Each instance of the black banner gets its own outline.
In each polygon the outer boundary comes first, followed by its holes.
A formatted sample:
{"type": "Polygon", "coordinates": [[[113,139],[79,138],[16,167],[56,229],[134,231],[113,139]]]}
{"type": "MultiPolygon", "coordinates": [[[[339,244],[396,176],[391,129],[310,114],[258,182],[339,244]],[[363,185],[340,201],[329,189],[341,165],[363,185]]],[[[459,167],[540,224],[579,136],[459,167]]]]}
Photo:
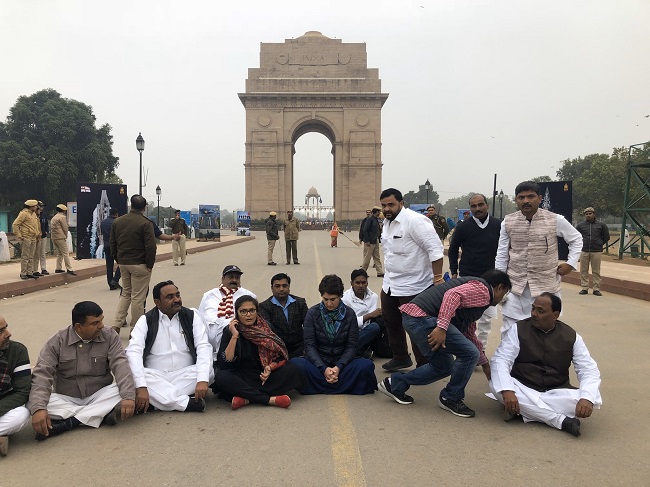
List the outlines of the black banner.
{"type": "MultiPolygon", "coordinates": [[[[572,225],[572,181],[558,181],[556,182],[550,182],[538,183],[540,187],[542,198],[542,202],[540,207],[561,215],[572,225]]],[[[560,260],[566,260],[568,257],[568,246],[564,240],[558,237],[558,256],[560,260]]]]}
{"type": "Polygon", "coordinates": [[[127,211],[127,187],[123,184],[113,184],[79,183],[77,190],[77,250],[76,254],[78,259],[103,258],[103,241],[100,227],[101,223],[109,214],[110,208],[117,208],[119,215],[124,215],[127,211]]]}

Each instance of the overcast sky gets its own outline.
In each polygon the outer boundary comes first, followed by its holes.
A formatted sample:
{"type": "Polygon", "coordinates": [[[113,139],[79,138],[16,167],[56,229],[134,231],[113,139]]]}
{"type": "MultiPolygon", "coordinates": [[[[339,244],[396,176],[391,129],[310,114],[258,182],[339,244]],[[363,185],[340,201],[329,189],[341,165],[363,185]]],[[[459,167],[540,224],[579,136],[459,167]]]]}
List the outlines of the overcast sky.
{"type": "MultiPolygon", "coordinates": [[[[517,0],[454,1],[449,0],[339,1],[323,2],[250,0],[243,2],[144,0],[132,1],[0,0],[0,119],[4,120],[18,97],[48,88],[92,106],[99,124],[110,123],[114,140],[114,153],[121,160],[117,172],[132,192],[137,191],[139,157],[134,142],[140,131],[145,139],[144,164],[149,174],[144,196],[155,201],[155,186],[162,186],[162,204],[188,209],[201,203],[218,204],[230,210],[244,206],[245,111],[236,93],[244,92],[248,67],[259,67],[260,42],[278,43],[314,30],[346,42],[366,42],[369,68],[378,68],[383,92],[390,95],[382,111],[383,186],[413,191],[428,178],[443,201],[473,191],[491,193],[494,172],[498,174],[498,188],[511,195],[517,182],[540,175],[554,175],[562,160],[650,140],[650,45],[650,2],[646,0],[531,1],[517,0]]],[[[333,204],[331,144],[321,134],[306,134],[297,143],[294,199],[299,205],[310,186],[316,186],[326,204],[333,204]]]]}

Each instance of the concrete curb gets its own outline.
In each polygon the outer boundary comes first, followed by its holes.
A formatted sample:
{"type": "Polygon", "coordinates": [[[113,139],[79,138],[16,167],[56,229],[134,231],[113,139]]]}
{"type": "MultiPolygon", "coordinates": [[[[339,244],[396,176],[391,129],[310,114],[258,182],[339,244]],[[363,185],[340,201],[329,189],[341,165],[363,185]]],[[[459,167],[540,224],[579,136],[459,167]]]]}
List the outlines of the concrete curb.
{"type": "MultiPolygon", "coordinates": [[[[24,281],[11,282],[4,284],[0,284],[0,299],[9,298],[26,294],[91,278],[106,275],[106,266],[101,259],[102,263],[92,267],[76,270],[76,276],[69,275],[65,273],[57,274],[53,273],[34,280],[32,279],[24,281]]],[[[223,242],[218,242],[199,247],[188,248],[186,253],[193,254],[203,252],[248,241],[255,239],[254,235],[223,242]]],[[[156,257],[156,262],[166,261],[172,259],[172,252],[158,253],[156,257]]]]}
{"type": "MultiPolygon", "coordinates": [[[[601,291],[608,293],[617,294],[643,300],[650,301],[650,286],[649,284],[602,276],[601,281],[601,291]]],[[[574,271],[569,274],[561,278],[563,282],[580,286],[580,275],[578,271],[574,271]]],[[[590,277],[590,286],[592,282],[591,274],[590,277]]]]}

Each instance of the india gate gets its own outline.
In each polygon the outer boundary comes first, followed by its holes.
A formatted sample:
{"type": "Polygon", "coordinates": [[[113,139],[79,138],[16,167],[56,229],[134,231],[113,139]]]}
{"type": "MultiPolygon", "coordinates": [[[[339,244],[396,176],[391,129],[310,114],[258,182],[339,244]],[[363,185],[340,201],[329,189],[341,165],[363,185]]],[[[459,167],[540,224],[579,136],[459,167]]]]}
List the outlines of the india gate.
{"type": "Polygon", "coordinates": [[[246,110],[245,173],[245,207],[254,219],[266,218],[269,211],[277,211],[281,215],[293,207],[293,182],[295,143],[304,133],[315,132],[325,135],[332,144],[334,203],[336,220],[358,219],[365,217],[365,209],[377,204],[382,187],[381,132],[381,109],[389,94],[382,93],[378,69],[367,67],[366,43],[344,43],[339,39],[331,39],[318,32],[311,31],[295,39],[288,39],[283,43],[261,43],[260,68],[249,68],[245,92],[238,95],[246,110]]]}

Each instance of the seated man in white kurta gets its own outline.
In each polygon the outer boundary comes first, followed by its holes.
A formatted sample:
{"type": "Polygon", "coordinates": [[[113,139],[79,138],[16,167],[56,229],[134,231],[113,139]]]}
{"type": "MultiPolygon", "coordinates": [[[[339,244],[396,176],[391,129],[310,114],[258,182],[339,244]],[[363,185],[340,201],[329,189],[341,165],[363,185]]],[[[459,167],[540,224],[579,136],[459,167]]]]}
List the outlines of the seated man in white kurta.
{"type": "Polygon", "coordinates": [[[221,338],[224,330],[235,316],[234,311],[234,302],[240,297],[244,295],[249,295],[256,299],[256,295],[250,291],[241,287],[241,276],[243,273],[239,267],[235,265],[228,265],[223,269],[221,285],[205,293],[199,306],[199,312],[207,327],[208,339],[213,348],[214,360],[216,363],[216,356],[221,344],[221,338]]]}
{"type": "Polygon", "coordinates": [[[531,317],[518,322],[508,330],[491,361],[491,375],[490,388],[498,400],[504,404],[504,417],[507,421],[520,414],[525,422],[537,421],[567,432],[575,436],[580,436],[580,418],[589,417],[594,408],[600,408],[602,402],[599,390],[600,374],[596,363],[591,357],[581,337],[570,327],[557,319],[561,311],[561,299],[550,293],[543,293],[533,301],[531,317]],[[573,362],[580,385],[576,390],[569,382],[569,368],[573,362]]]}
{"type": "Polygon", "coordinates": [[[214,372],[212,366],[212,348],[208,341],[205,326],[197,310],[183,307],[179,290],[171,280],[157,283],[153,290],[153,296],[156,307],[138,319],[132,333],[126,352],[134,377],[136,389],[136,411],[146,413],[151,405],[155,409],[166,411],[175,411],[202,412],[205,408],[205,397],[209,385],[214,379],[214,372]]]}

